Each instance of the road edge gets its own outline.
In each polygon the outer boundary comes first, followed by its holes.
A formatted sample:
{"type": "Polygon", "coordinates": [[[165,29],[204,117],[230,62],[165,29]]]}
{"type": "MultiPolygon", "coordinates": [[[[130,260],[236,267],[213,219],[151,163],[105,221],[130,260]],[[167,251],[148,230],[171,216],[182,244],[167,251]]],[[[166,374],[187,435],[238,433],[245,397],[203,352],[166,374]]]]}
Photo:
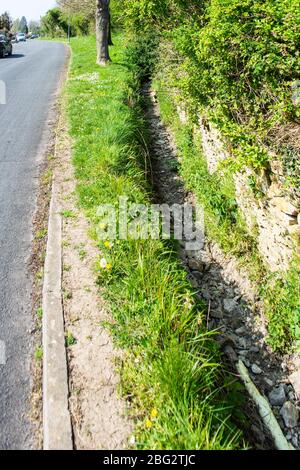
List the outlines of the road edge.
{"type": "Polygon", "coordinates": [[[56,185],[54,180],[52,188],[52,196],[50,206],[47,249],[45,264],[43,295],[43,407],[43,420],[44,450],[73,450],[72,428],[68,402],[69,395],[67,361],[65,343],[64,321],[62,301],[62,220],[58,205],[56,185]]]}
{"type": "MultiPolygon", "coordinates": [[[[62,218],[58,200],[58,192],[55,177],[52,183],[51,199],[49,211],[48,236],[44,269],[44,278],[42,298],[43,317],[42,330],[43,356],[43,377],[42,381],[43,397],[43,450],[73,450],[73,436],[69,403],[69,386],[67,356],[65,341],[65,330],[62,291],[62,218]]],[[[66,64],[58,85],[58,93],[61,94],[63,83],[67,76],[70,67],[71,51],[70,47],[66,46],[66,64]]],[[[57,134],[55,139],[57,143],[57,134]]]]}

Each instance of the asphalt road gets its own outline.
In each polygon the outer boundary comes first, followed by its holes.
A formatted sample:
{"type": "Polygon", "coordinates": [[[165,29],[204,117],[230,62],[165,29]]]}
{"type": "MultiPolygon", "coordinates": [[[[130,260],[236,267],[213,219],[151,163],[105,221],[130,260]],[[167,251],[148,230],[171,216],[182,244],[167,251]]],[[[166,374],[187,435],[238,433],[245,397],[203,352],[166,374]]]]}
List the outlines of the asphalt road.
{"type": "MultiPolygon", "coordinates": [[[[0,60],[0,81],[5,81],[7,96],[6,104],[0,104],[0,293],[0,341],[5,342],[6,356],[6,364],[0,366],[0,449],[28,449],[33,447],[32,430],[28,416],[30,393],[30,365],[32,358],[32,347],[31,334],[32,326],[31,293],[32,287],[28,267],[32,238],[32,219],[35,211],[39,169],[42,157],[46,124],[50,108],[55,99],[55,95],[66,58],[65,47],[61,44],[31,40],[24,44],[14,45],[14,56],[0,60]]],[[[1,357],[2,343],[0,347],[0,365],[1,357]]]]}

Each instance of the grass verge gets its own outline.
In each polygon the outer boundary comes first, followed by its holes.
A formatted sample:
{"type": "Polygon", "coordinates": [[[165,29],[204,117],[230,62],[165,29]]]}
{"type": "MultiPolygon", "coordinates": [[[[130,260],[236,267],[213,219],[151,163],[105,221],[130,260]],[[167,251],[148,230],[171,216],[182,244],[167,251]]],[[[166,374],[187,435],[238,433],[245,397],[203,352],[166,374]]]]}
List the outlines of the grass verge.
{"type": "MultiPolygon", "coordinates": [[[[130,403],[130,414],[136,420],[135,446],[140,449],[235,449],[243,446],[242,435],[234,423],[240,417],[241,396],[238,383],[221,367],[220,354],[212,335],[206,332],[204,319],[205,307],[198,301],[186,278],[186,273],[178,264],[172,245],[155,240],[99,241],[99,254],[97,274],[101,292],[105,297],[113,319],[108,325],[116,341],[125,351],[120,367],[122,392],[130,403]]],[[[128,197],[130,203],[150,203],[151,190],[147,181],[148,165],[147,132],[139,100],[139,84],[132,70],[134,65],[125,61],[125,38],[120,34],[114,38],[115,45],[112,49],[113,64],[105,68],[96,67],[95,41],[93,37],[72,39],[72,62],[66,90],[66,99],[71,132],[79,202],[92,223],[94,236],[97,241],[97,226],[102,223],[97,214],[98,205],[112,203],[117,209],[120,195],[128,197]]]]}

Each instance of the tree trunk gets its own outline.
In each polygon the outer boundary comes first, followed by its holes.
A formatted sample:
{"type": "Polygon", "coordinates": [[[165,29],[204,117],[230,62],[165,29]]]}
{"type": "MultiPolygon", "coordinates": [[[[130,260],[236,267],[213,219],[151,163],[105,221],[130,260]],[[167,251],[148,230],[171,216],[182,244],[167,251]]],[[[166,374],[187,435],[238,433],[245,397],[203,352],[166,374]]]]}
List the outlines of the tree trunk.
{"type": "Polygon", "coordinates": [[[111,23],[111,19],[110,10],[109,12],[109,29],[108,40],[108,44],[109,46],[113,46],[114,45],[112,39],[112,32],[111,23]]]}
{"type": "Polygon", "coordinates": [[[97,63],[102,66],[107,64],[110,60],[109,51],[109,42],[111,42],[110,33],[110,0],[97,0],[96,23],[97,49],[97,63]]]}

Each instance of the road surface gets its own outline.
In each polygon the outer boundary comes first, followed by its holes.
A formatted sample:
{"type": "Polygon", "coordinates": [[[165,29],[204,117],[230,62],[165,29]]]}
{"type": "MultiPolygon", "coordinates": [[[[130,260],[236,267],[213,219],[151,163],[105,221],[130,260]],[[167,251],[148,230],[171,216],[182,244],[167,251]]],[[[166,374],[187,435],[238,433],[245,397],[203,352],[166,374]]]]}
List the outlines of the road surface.
{"type": "Polygon", "coordinates": [[[33,40],[14,46],[14,56],[0,60],[0,81],[5,81],[7,94],[6,104],[0,104],[0,250],[1,255],[0,270],[0,342],[0,354],[4,342],[6,351],[6,364],[2,366],[0,357],[0,449],[28,449],[33,447],[32,430],[28,417],[30,393],[30,363],[32,359],[32,349],[31,334],[32,326],[31,293],[32,287],[27,265],[31,250],[32,232],[32,219],[35,211],[38,182],[39,166],[41,161],[43,137],[49,111],[55,99],[55,95],[66,58],[65,47],[61,44],[33,40]]]}

